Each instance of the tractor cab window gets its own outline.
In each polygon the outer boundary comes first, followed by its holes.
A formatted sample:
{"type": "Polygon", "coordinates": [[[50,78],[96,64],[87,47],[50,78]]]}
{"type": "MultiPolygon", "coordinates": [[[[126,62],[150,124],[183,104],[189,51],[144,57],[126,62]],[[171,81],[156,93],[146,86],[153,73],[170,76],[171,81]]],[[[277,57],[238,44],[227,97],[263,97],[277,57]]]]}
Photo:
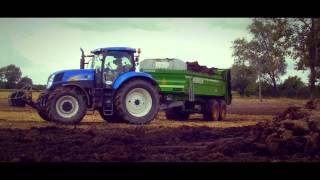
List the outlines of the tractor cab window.
{"type": "Polygon", "coordinates": [[[105,59],[105,70],[107,71],[111,71],[119,75],[120,74],[125,72],[132,71],[133,67],[133,63],[132,65],[133,58],[131,54],[127,52],[115,51],[109,51],[105,59]]]}
{"type": "Polygon", "coordinates": [[[133,71],[134,70],[133,61],[133,55],[127,52],[119,51],[109,51],[105,59],[104,72],[104,81],[106,84],[110,84],[111,83],[121,74],[125,72],[133,71]]]}

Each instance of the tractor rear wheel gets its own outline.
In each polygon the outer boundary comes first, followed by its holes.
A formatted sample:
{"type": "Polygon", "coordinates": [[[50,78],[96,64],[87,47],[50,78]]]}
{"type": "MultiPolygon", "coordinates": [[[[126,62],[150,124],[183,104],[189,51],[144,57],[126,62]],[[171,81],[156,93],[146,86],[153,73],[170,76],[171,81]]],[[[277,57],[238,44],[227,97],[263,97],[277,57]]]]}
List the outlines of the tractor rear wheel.
{"type": "Polygon", "coordinates": [[[220,100],[219,103],[219,118],[218,118],[220,121],[225,119],[226,117],[227,108],[226,103],[224,100],[220,100]]]}
{"type": "Polygon", "coordinates": [[[126,122],[134,124],[145,124],[151,122],[156,116],[159,110],[159,96],[157,88],[149,82],[145,80],[138,79],[134,80],[128,82],[121,87],[118,91],[115,97],[115,105],[116,113],[126,122]]]}
{"type": "Polygon", "coordinates": [[[80,123],[80,122],[86,114],[87,106],[84,94],[80,91],[74,88],[68,87],[63,87],[55,90],[49,94],[48,100],[46,104],[46,108],[48,113],[48,117],[54,121],[58,123],[65,124],[76,124],[80,123]]]}
{"type": "Polygon", "coordinates": [[[103,120],[104,120],[110,123],[120,123],[124,121],[119,116],[115,114],[106,116],[106,114],[105,116],[102,109],[103,108],[99,109],[99,113],[103,120]]]}
{"type": "Polygon", "coordinates": [[[171,120],[169,119],[183,121],[190,119],[189,118],[190,113],[182,111],[182,108],[180,107],[172,107],[174,108],[169,108],[165,110],[166,118],[166,119],[171,120]]]}
{"type": "Polygon", "coordinates": [[[208,100],[206,104],[203,105],[203,118],[204,120],[213,121],[217,121],[219,117],[219,104],[217,100],[213,99],[209,100],[208,100]]]}

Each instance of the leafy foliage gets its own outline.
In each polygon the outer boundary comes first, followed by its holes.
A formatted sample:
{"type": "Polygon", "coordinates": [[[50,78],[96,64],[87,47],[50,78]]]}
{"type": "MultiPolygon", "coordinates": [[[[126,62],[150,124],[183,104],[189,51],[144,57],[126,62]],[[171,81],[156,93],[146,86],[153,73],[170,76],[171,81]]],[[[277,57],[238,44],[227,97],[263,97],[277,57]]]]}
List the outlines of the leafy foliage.
{"type": "Polygon", "coordinates": [[[4,88],[14,88],[19,80],[21,79],[21,73],[22,75],[20,68],[15,66],[15,65],[12,64],[5,67],[2,67],[0,70],[1,83],[4,88]]]}
{"type": "Polygon", "coordinates": [[[311,93],[311,98],[315,97],[315,93],[316,87],[315,86],[317,81],[320,77],[320,18],[292,18],[287,22],[285,26],[288,33],[286,34],[287,38],[286,42],[287,46],[291,47],[290,50],[290,55],[296,62],[296,70],[304,70],[309,69],[310,71],[309,80],[309,84],[311,93]]]}
{"type": "Polygon", "coordinates": [[[275,92],[278,90],[277,85],[279,83],[280,77],[286,73],[286,69],[287,65],[285,61],[285,57],[288,53],[287,49],[288,47],[285,34],[287,34],[286,29],[279,26],[278,28],[277,23],[281,24],[287,21],[284,19],[263,19],[255,18],[252,23],[248,28],[249,31],[253,38],[249,41],[243,38],[236,39],[233,43],[233,57],[235,57],[235,62],[237,63],[241,62],[250,66],[254,68],[260,73],[260,77],[266,82],[271,85],[272,85],[275,92]]]}
{"type": "Polygon", "coordinates": [[[22,73],[20,67],[15,66],[15,65],[12,64],[1,68],[0,69],[0,89],[16,89],[21,88],[26,85],[32,85],[34,90],[42,90],[46,88],[46,86],[44,85],[33,85],[32,79],[26,76],[25,76],[21,78],[22,73]]]}
{"type": "Polygon", "coordinates": [[[24,78],[23,76],[17,84],[17,88],[21,88],[27,85],[32,86],[33,84],[32,79],[26,76],[24,78]]]}
{"type": "Polygon", "coordinates": [[[243,64],[233,64],[233,65],[231,68],[231,73],[232,89],[236,91],[241,95],[239,96],[244,96],[245,94],[245,90],[251,82],[252,82],[256,81],[257,77],[255,70],[255,69],[249,66],[247,66],[243,64]]]}

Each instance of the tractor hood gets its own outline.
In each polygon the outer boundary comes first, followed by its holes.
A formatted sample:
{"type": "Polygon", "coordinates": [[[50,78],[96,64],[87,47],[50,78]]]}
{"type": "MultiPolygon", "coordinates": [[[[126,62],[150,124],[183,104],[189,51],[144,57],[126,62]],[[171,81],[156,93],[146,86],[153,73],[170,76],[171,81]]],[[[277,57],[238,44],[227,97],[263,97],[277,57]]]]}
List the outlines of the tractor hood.
{"type": "Polygon", "coordinates": [[[83,81],[87,82],[89,81],[93,82],[94,78],[94,69],[73,69],[69,70],[66,70],[58,71],[50,75],[48,79],[47,88],[49,88],[53,85],[64,83],[69,83],[83,81]]]}

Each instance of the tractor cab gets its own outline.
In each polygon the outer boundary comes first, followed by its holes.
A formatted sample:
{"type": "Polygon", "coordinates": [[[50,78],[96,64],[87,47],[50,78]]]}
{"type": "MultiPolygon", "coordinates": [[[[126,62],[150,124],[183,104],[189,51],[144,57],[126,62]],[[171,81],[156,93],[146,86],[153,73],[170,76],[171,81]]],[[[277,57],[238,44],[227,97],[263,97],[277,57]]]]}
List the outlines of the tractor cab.
{"type": "Polygon", "coordinates": [[[137,62],[138,62],[138,58],[140,53],[140,49],[137,50],[133,48],[121,47],[112,47],[108,48],[101,48],[91,51],[92,55],[86,56],[83,55],[83,51],[81,48],[82,56],[80,66],[81,69],[93,69],[95,72],[96,85],[99,87],[110,88],[117,77],[124,73],[129,72],[135,71],[137,62]],[[88,62],[85,62],[84,57],[92,57],[88,62]],[[136,57],[135,54],[137,51],[138,55],[136,57]]]}

